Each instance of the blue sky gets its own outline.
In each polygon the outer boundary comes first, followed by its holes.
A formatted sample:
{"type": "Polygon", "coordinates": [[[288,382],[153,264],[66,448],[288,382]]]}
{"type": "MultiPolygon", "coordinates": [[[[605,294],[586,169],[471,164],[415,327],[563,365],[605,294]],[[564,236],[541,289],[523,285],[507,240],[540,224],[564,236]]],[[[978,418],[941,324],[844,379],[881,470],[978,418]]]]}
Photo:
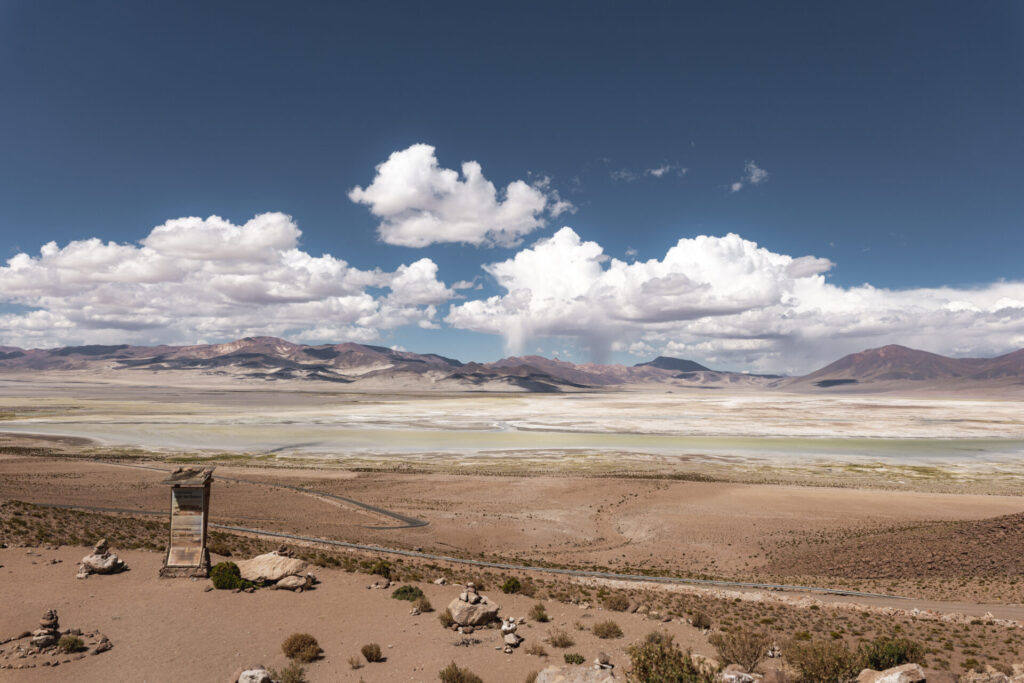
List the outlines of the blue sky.
{"type": "Polygon", "coordinates": [[[0,257],[24,261],[0,270],[0,344],[47,346],[88,341],[219,341],[238,333],[277,333],[306,341],[368,341],[480,360],[538,351],[578,360],[636,361],[666,352],[739,369],[797,371],[849,351],[896,342],[956,355],[1000,353],[1024,346],[1024,166],[1024,6],[1018,3],[514,3],[162,3],[0,2],[0,257]],[[382,162],[418,144],[432,146],[435,172],[475,161],[496,192],[494,205],[469,203],[456,186],[448,209],[376,195],[381,204],[351,199],[351,189],[372,187],[382,162]],[[194,242],[242,239],[249,219],[272,211],[289,215],[296,230],[275,223],[247,265],[140,245],[156,227],[183,217],[221,216],[225,222],[178,228],[194,242]],[[438,233],[423,246],[382,236],[380,206],[399,207],[391,222],[429,214],[438,233]],[[291,248],[313,259],[344,259],[349,271],[287,262],[276,289],[242,281],[291,248]],[[496,238],[492,226],[517,181],[546,206],[496,238]],[[348,284],[294,289],[311,268],[348,284]],[[453,213],[476,228],[476,241],[451,242],[453,213]],[[782,259],[818,258],[793,278],[782,259]],[[206,289],[212,313],[197,317],[195,292],[206,289]],[[133,247],[93,254],[84,240],[133,247]],[[535,270],[575,264],[550,283],[535,270]],[[701,235],[720,240],[733,232],[742,242],[692,242],[701,235]],[[81,240],[75,252],[40,253],[51,240],[60,251],[81,240]],[[201,262],[209,277],[184,285],[201,262]],[[394,273],[420,262],[396,287],[394,273]],[[543,239],[550,260],[532,248],[543,239]]]}

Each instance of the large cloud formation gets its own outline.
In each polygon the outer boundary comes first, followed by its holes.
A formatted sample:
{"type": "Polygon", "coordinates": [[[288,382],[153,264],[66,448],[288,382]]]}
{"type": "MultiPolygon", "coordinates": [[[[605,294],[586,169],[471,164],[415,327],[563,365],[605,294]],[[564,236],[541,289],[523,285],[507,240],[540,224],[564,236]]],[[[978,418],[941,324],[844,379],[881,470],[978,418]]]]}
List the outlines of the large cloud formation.
{"type": "Polygon", "coordinates": [[[51,346],[62,343],[187,342],[228,339],[260,334],[278,335],[306,341],[375,340],[382,331],[405,325],[436,326],[437,306],[454,295],[438,278],[436,263],[425,258],[390,272],[360,270],[331,255],[315,257],[297,248],[301,232],[289,216],[279,213],[260,214],[241,226],[217,217],[175,219],[153,229],[139,245],[106,243],[94,238],[59,246],[52,241],[42,247],[37,257],[21,252],[0,269],[0,300],[33,309],[0,315],[0,328],[5,329],[4,343],[22,346],[51,346]]]}
{"type": "Polygon", "coordinates": [[[721,366],[801,373],[845,353],[894,342],[955,355],[1000,353],[1024,345],[1024,283],[999,283],[976,289],[937,288],[896,291],[864,286],[844,288],[827,283],[825,273],[834,265],[826,259],[805,256],[797,258],[772,252],[734,234],[681,239],[660,259],[629,263],[606,257],[600,244],[582,239],[568,226],[510,258],[484,267],[507,293],[452,306],[446,321],[455,327],[504,336],[509,352],[520,353],[531,338],[558,336],[574,338],[599,360],[612,350],[630,350],[643,357],[658,353],[703,359],[721,366]]]}
{"type": "Polygon", "coordinates": [[[543,226],[545,212],[555,217],[574,208],[550,188],[550,180],[546,177],[531,185],[519,179],[507,185],[500,198],[494,185],[484,177],[480,164],[474,161],[463,162],[461,180],[458,172],[440,167],[433,147],[425,144],[415,144],[406,149],[394,152],[376,168],[377,173],[370,186],[353,188],[348,195],[352,201],[368,205],[372,213],[382,220],[377,229],[381,239],[388,244],[411,247],[424,247],[435,243],[458,242],[476,245],[514,246],[523,236],[543,226]]]}

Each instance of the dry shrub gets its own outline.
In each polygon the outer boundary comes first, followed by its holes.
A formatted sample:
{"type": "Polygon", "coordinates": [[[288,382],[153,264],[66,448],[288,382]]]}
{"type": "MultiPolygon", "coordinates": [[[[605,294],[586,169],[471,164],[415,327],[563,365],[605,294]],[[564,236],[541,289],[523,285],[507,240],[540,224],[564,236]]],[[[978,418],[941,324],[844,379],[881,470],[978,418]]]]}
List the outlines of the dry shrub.
{"type": "Polygon", "coordinates": [[[281,683],[309,683],[305,677],[305,669],[296,662],[293,661],[283,669],[279,671],[273,670],[270,671],[272,679],[281,683]]]}
{"type": "Polygon", "coordinates": [[[549,618],[543,603],[537,602],[531,609],[529,613],[529,618],[534,621],[544,623],[548,622],[549,618]]]}
{"type": "Polygon", "coordinates": [[[57,646],[58,650],[63,653],[73,653],[82,651],[86,649],[85,645],[82,639],[76,636],[69,634],[64,634],[59,640],[57,646]]]}
{"type": "Polygon", "coordinates": [[[631,660],[633,680],[639,683],[714,683],[714,673],[702,669],[694,663],[688,652],[684,654],[674,642],[672,636],[658,632],[651,632],[644,640],[629,646],[628,651],[631,660]]]}
{"type": "Polygon", "coordinates": [[[414,607],[422,613],[432,612],[433,608],[429,600],[424,595],[414,602],[414,607]]]}
{"type": "Polygon", "coordinates": [[[439,672],[438,677],[443,683],[484,683],[481,678],[467,669],[459,668],[454,661],[439,672]]]}
{"type": "Polygon", "coordinates": [[[724,665],[739,664],[748,672],[752,673],[765,656],[770,645],[770,638],[766,633],[739,629],[733,632],[712,635],[708,640],[716,649],[719,661],[724,665]]]}
{"type": "Polygon", "coordinates": [[[863,658],[858,653],[853,651],[842,641],[827,641],[823,640],[801,641],[791,640],[784,651],[786,662],[800,674],[796,683],[846,683],[855,680],[862,667],[863,658]]]}
{"type": "Polygon", "coordinates": [[[613,593],[606,597],[603,602],[605,608],[614,611],[622,612],[627,610],[631,604],[629,598],[625,594],[619,593],[613,593]]]}
{"type": "Polygon", "coordinates": [[[453,616],[450,610],[447,608],[440,613],[439,612],[438,618],[443,627],[448,628],[455,624],[453,616]]]}
{"type": "Polygon", "coordinates": [[[534,642],[527,646],[524,650],[527,655],[532,655],[540,657],[545,657],[549,654],[547,652],[540,643],[534,642]]]}
{"type": "Polygon", "coordinates": [[[555,630],[549,636],[548,641],[553,647],[562,648],[572,647],[575,643],[571,636],[565,630],[555,630]]]}
{"type": "Polygon", "coordinates": [[[384,661],[383,653],[378,643],[370,643],[363,646],[360,651],[366,661],[371,663],[384,661]]]}
{"type": "Polygon", "coordinates": [[[619,638],[623,636],[623,632],[617,623],[611,620],[607,620],[593,625],[592,632],[599,638],[604,639],[619,638]]]}
{"type": "Polygon", "coordinates": [[[282,645],[282,650],[288,658],[302,662],[310,662],[319,658],[323,651],[320,647],[316,639],[312,635],[304,633],[295,633],[286,638],[282,645]]]}

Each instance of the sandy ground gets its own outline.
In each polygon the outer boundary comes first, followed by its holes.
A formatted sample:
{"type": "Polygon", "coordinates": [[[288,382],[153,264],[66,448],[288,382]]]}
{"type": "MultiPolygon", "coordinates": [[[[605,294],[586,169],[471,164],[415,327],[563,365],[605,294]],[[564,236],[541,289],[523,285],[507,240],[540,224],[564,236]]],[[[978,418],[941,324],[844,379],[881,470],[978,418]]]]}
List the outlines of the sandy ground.
{"type": "MultiPolygon", "coordinates": [[[[347,497],[429,521],[426,527],[373,530],[366,526],[393,525],[395,521],[343,504],[269,485],[215,481],[211,502],[211,518],[216,522],[403,548],[421,547],[429,552],[582,566],[598,565],[617,570],[638,568],[751,579],[773,554],[826,532],[882,529],[931,520],[971,520],[1024,512],[1024,500],[1018,497],[921,493],[704,482],[556,477],[505,477],[434,474],[367,473],[221,466],[215,475],[298,485],[347,497]]],[[[159,483],[169,465],[154,463],[164,471],[91,462],[0,455],[0,499],[162,511],[168,507],[168,490],[159,483]]]]}
{"type": "MultiPolygon", "coordinates": [[[[526,640],[512,656],[494,649],[501,639],[498,630],[482,630],[472,635],[483,642],[469,647],[455,647],[460,636],[441,627],[434,612],[411,617],[409,602],[390,599],[390,591],[366,590],[371,578],[338,570],[318,570],[322,583],[315,590],[301,594],[264,590],[251,594],[222,591],[204,592],[207,581],[157,579],[161,558],[157,553],[136,551],[120,553],[132,570],[121,575],[75,580],[75,564],[84,552],[79,548],[51,550],[0,549],[0,640],[35,627],[44,610],[57,609],[62,628],[98,629],[114,643],[113,650],[54,668],[0,672],[0,680],[24,682],[48,681],[107,682],[113,680],[152,683],[177,681],[226,682],[237,667],[260,663],[282,669],[287,663],[279,644],[293,632],[313,633],[325,651],[324,659],[307,667],[313,681],[437,681],[437,671],[453,660],[492,681],[523,681],[528,673],[544,667],[543,659],[523,653],[527,644],[540,641],[555,627],[570,631],[577,643],[566,651],[579,652],[591,660],[603,650],[620,666],[627,661],[624,648],[657,626],[639,615],[612,613],[547,602],[550,624],[531,624],[519,630],[526,640]],[[588,624],[613,616],[626,637],[606,641],[574,628],[575,621],[588,624]],[[347,662],[364,644],[379,643],[388,660],[353,671],[347,662]],[[61,564],[48,565],[50,559],[61,559],[61,564]]],[[[658,626],[675,635],[682,646],[713,655],[703,636],[690,626],[675,622],[658,626]]],[[[526,616],[534,600],[489,591],[506,615],[526,616]]],[[[457,594],[458,587],[418,584],[436,608],[442,608],[457,594]]],[[[545,645],[552,661],[561,659],[561,650],[545,645]]]]}

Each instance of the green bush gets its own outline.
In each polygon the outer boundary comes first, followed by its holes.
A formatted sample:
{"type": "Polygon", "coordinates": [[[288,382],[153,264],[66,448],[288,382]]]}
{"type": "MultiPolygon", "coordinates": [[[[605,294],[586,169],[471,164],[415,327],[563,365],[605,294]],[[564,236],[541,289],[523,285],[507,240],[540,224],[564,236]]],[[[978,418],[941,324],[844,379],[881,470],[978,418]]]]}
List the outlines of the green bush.
{"type": "Polygon", "coordinates": [[[906,638],[890,638],[880,637],[862,646],[861,653],[864,668],[880,671],[909,663],[923,663],[925,653],[923,645],[906,638]]]}
{"type": "Polygon", "coordinates": [[[842,641],[823,640],[801,641],[791,640],[785,649],[784,656],[789,665],[798,672],[797,683],[846,683],[855,680],[862,667],[862,657],[852,650],[842,641]]]}
{"type": "Polygon", "coordinates": [[[762,632],[739,629],[732,632],[712,635],[709,639],[710,644],[716,648],[719,660],[723,665],[736,664],[743,666],[746,671],[752,673],[766,655],[770,642],[769,636],[762,632]]]}
{"type": "Polygon", "coordinates": [[[69,634],[64,634],[59,640],[57,646],[58,650],[63,653],[72,653],[82,651],[86,649],[85,645],[82,639],[76,636],[69,634]]]}
{"type": "Polygon", "coordinates": [[[712,672],[702,670],[695,664],[688,653],[683,653],[674,642],[672,636],[653,631],[643,640],[628,647],[634,679],[638,683],[713,683],[715,677],[712,672]]]}
{"type": "Polygon", "coordinates": [[[517,593],[521,590],[522,586],[521,582],[516,577],[510,577],[502,584],[501,589],[504,593],[509,594],[517,593]]]}
{"type": "Polygon", "coordinates": [[[584,663],[585,659],[583,655],[579,653],[565,653],[563,657],[566,664],[575,665],[579,665],[584,663]]]}
{"type": "Polygon", "coordinates": [[[364,658],[371,663],[380,662],[384,660],[383,654],[379,644],[374,643],[370,643],[363,646],[360,651],[364,658]]]}
{"type": "Polygon", "coordinates": [[[386,579],[390,580],[393,574],[391,563],[383,560],[380,560],[371,566],[370,572],[371,574],[378,575],[386,579]]]}
{"type": "Polygon", "coordinates": [[[529,616],[530,619],[537,622],[544,623],[549,622],[549,617],[547,613],[544,604],[538,602],[530,609],[529,616]]]}
{"type": "Polygon", "coordinates": [[[593,625],[592,632],[599,638],[604,639],[619,638],[623,636],[623,632],[617,623],[611,620],[607,620],[593,625]]]}
{"type": "Polygon", "coordinates": [[[411,602],[423,597],[424,597],[422,590],[417,587],[409,585],[403,585],[394,591],[391,596],[393,599],[409,601],[411,602]]]}
{"type": "Polygon", "coordinates": [[[442,683],[483,683],[481,678],[467,669],[460,668],[453,661],[438,673],[438,677],[442,683]]]}
{"type": "Polygon", "coordinates": [[[241,578],[240,571],[237,565],[234,562],[226,561],[217,564],[212,567],[210,571],[210,578],[215,588],[222,590],[247,589],[256,585],[252,582],[241,578]]]}
{"type": "Polygon", "coordinates": [[[288,658],[302,662],[310,662],[319,658],[323,651],[316,640],[312,635],[304,633],[295,633],[286,638],[282,645],[282,650],[288,658]]]}

